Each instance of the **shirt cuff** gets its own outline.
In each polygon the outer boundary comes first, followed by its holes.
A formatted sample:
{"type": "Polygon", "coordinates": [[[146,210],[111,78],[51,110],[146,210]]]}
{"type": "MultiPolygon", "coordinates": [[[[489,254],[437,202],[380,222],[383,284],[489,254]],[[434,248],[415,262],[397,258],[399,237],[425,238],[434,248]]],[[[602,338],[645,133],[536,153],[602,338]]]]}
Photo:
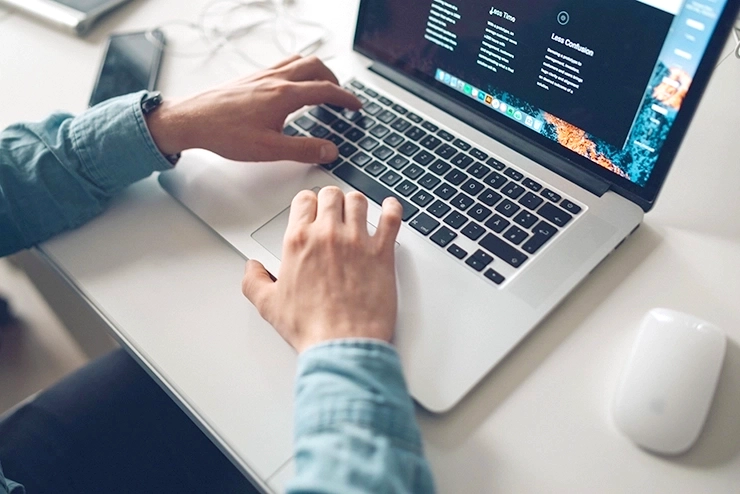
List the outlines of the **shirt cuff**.
{"type": "Polygon", "coordinates": [[[148,129],[141,107],[141,101],[146,91],[142,91],[108,100],[88,110],[72,120],[71,128],[74,146],[82,160],[87,173],[91,180],[104,190],[118,190],[148,176],[153,172],[171,169],[173,166],[158,149],[148,129]]]}
{"type": "Polygon", "coordinates": [[[379,340],[369,339],[340,339],[316,345],[304,351],[299,357],[296,386],[296,440],[306,435],[332,430],[348,425],[364,428],[388,438],[395,445],[416,453],[422,453],[421,436],[415,421],[414,406],[407,389],[398,355],[394,347],[379,340]]]}

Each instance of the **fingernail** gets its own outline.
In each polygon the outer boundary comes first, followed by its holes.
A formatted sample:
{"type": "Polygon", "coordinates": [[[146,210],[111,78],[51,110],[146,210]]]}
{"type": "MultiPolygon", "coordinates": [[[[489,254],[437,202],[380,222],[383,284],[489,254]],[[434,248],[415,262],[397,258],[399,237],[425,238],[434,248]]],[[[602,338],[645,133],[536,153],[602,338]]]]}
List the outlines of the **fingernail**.
{"type": "Polygon", "coordinates": [[[329,144],[321,145],[320,154],[320,162],[327,162],[332,160],[336,157],[334,156],[335,152],[335,147],[329,144]]]}

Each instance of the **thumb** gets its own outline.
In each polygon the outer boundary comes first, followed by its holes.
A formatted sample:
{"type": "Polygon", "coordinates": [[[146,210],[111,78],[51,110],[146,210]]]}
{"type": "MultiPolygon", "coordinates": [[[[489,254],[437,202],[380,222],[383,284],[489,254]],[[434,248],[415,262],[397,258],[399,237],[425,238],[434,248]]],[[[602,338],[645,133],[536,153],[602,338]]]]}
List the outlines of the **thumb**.
{"type": "Polygon", "coordinates": [[[310,137],[290,137],[283,135],[279,135],[274,144],[274,148],[281,159],[289,160],[307,163],[329,163],[335,160],[338,156],[338,150],[335,144],[327,140],[310,137]]]}
{"type": "Polygon", "coordinates": [[[247,299],[258,309],[263,318],[267,319],[266,315],[271,301],[275,282],[273,278],[260,262],[253,260],[248,260],[245,267],[245,272],[242,281],[242,292],[247,299]]]}

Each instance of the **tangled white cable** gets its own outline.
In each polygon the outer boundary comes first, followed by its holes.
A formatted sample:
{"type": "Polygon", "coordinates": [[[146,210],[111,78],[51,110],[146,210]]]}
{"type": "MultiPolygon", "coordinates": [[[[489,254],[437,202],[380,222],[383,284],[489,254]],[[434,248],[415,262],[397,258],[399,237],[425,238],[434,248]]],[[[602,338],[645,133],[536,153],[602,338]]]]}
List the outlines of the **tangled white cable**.
{"type": "Polygon", "coordinates": [[[200,13],[196,22],[174,20],[163,23],[149,30],[146,35],[152,43],[162,44],[152,33],[157,30],[164,30],[170,26],[181,26],[195,31],[205,46],[203,50],[179,51],[167,46],[163,46],[169,55],[184,57],[200,57],[209,56],[226,47],[248,62],[259,67],[264,66],[248,53],[237,45],[236,41],[247,36],[260,28],[272,26],[272,35],[274,44],[283,55],[287,56],[292,54],[309,55],[318,50],[327,40],[331,32],[319,23],[295,17],[288,11],[292,0],[216,0],[207,4],[200,13]],[[306,28],[316,31],[317,35],[299,45],[297,37],[294,32],[296,28],[306,28]],[[248,18],[255,18],[231,27],[227,26],[233,19],[244,15],[248,18]]]}

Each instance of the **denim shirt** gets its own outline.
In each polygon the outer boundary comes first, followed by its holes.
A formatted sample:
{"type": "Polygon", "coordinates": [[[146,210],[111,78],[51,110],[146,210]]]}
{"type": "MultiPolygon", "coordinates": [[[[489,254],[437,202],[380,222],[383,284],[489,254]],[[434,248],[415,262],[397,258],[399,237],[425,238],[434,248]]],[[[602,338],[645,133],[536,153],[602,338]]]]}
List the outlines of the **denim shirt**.
{"type": "MultiPolygon", "coordinates": [[[[397,353],[392,346],[374,340],[348,339],[320,344],[306,350],[299,357],[295,388],[295,476],[286,487],[289,493],[328,492],[348,493],[365,492],[434,492],[431,472],[423,454],[421,438],[397,353]]],[[[77,227],[101,212],[112,197],[130,184],[157,171],[164,171],[173,167],[158,150],[148,130],[140,105],[143,92],[109,100],[78,116],[58,113],[41,122],[13,125],[0,133],[0,257],[39,243],[60,232],[77,227]]],[[[23,487],[5,478],[0,467],[0,494],[22,494],[23,487]]]]}

